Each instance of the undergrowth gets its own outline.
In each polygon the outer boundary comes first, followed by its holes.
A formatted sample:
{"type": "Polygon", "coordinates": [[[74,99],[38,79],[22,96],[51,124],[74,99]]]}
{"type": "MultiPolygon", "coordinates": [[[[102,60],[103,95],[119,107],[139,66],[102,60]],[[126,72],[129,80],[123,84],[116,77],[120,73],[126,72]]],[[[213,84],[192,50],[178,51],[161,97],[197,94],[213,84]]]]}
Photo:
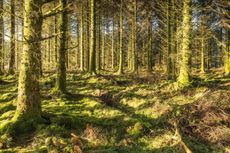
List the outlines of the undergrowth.
{"type": "MultiPolygon", "coordinates": [[[[45,124],[40,124],[34,132],[14,137],[7,135],[0,136],[0,144],[1,152],[69,152],[73,151],[73,143],[71,133],[77,136],[82,144],[83,152],[92,153],[149,153],[153,152],[160,153],[183,153],[184,151],[179,144],[173,123],[177,122],[184,142],[192,151],[196,153],[227,152],[229,148],[229,122],[230,118],[229,99],[230,82],[229,78],[218,77],[205,79],[201,78],[195,78],[192,86],[186,89],[180,90],[171,82],[154,80],[152,76],[134,77],[136,76],[97,76],[69,74],[67,81],[68,93],[61,96],[53,93],[55,81],[55,76],[45,77],[41,79],[42,110],[44,114],[50,118],[50,122],[45,124]]],[[[14,113],[17,93],[16,78],[11,76],[1,78],[2,82],[0,89],[0,124],[2,124],[11,118],[14,113]]]]}

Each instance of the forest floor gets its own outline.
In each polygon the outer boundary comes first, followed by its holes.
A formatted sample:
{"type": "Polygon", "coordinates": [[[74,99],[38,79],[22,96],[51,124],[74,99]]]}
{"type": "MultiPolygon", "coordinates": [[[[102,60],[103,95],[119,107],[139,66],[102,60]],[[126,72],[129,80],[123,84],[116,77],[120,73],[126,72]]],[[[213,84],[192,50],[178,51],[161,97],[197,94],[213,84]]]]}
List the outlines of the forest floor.
{"type": "MultiPolygon", "coordinates": [[[[18,134],[18,136],[13,138],[4,135],[0,139],[0,152],[47,152],[47,150],[53,150],[59,153],[66,152],[70,152],[73,146],[71,140],[71,133],[77,135],[82,143],[84,153],[154,153],[184,153],[184,144],[195,153],[212,153],[230,152],[230,78],[224,78],[219,73],[201,78],[195,78],[191,87],[179,91],[172,82],[164,81],[160,75],[142,75],[141,77],[129,76],[96,76],[68,74],[67,86],[69,94],[61,96],[58,96],[53,93],[54,79],[54,75],[48,75],[41,79],[42,111],[50,117],[50,123],[39,125],[37,129],[28,134],[18,134]]],[[[0,123],[9,119],[14,115],[17,93],[17,79],[12,76],[3,76],[0,88],[0,123]]]]}

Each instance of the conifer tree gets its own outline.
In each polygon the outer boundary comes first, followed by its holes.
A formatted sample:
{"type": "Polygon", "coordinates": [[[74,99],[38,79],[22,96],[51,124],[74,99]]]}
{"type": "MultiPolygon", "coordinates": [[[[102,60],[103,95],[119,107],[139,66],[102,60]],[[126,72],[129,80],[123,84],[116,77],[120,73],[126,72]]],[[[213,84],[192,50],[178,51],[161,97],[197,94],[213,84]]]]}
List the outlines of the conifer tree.
{"type": "Polygon", "coordinates": [[[191,0],[184,0],[183,5],[183,29],[182,44],[181,53],[182,59],[180,65],[180,70],[178,80],[177,80],[180,86],[181,85],[183,87],[187,86],[190,84],[189,71],[190,66],[189,65],[190,61],[190,56],[191,50],[190,52],[191,36],[191,0]]]}
{"type": "Polygon", "coordinates": [[[67,1],[65,0],[59,0],[61,7],[60,9],[62,10],[60,17],[59,24],[59,34],[60,32],[59,41],[59,48],[58,53],[59,51],[58,66],[56,86],[56,90],[61,93],[65,93],[66,91],[66,61],[67,37],[67,29],[68,23],[67,6],[67,1]]]}

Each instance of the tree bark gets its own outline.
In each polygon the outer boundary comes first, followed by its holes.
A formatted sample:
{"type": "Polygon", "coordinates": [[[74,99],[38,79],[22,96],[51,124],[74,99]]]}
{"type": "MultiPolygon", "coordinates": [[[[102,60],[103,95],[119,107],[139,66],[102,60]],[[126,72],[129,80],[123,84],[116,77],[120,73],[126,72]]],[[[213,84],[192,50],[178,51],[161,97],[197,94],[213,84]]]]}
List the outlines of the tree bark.
{"type": "Polygon", "coordinates": [[[120,51],[119,58],[119,65],[118,74],[123,74],[123,61],[124,57],[123,52],[123,0],[121,0],[120,8],[119,23],[119,53],[120,51]]]}
{"type": "Polygon", "coordinates": [[[11,30],[10,45],[10,55],[9,70],[9,74],[14,74],[15,72],[15,0],[11,0],[11,25],[10,32],[11,30]]]}
{"type": "Polygon", "coordinates": [[[95,39],[96,41],[95,33],[96,35],[95,24],[95,0],[90,0],[90,4],[91,14],[90,12],[91,16],[90,14],[91,18],[90,16],[91,23],[90,30],[90,57],[89,72],[94,75],[95,73],[96,75],[96,48],[95,44],[96,46],[95,39]]]}
{"type": "Polygon", "coordinates": [[[4,40],[3,31],[4,30],[3,26],[4,28],[3,23],[3,1],[1,0],[0,3],[0,75],[3,74],[3,64],[4,66],[3,62],[3,58],[4,60],[3,55],[4,55],[3,52],[4,52],[3,49],[3,38],[4,40]]]}
{"type": "Polygon", "coordinates": [[[230,75],[230,49],[229,51],[230,43],[230,32],[228,28],[225,32],[225,56],[224,54],[225,60],[224,58],[225,64],[225,75],[228,76],[230,75]]]}
{"type": "Polygon", "coordinates": [[[19,78],[18,97],[17,109],[15,114],[14,119],[23,118],[28,119],[32,119],[36,120],[36,119],[41,117],[41,108],[39,88],[39,59],[38,57],[40,53],[40,49],[41,45],[40,45],[42,25],[41,1],[33,0],[25,0],[24,29],[24,34],[23,49],[21,66],[19,78]]]}
{"type": "Polygon", "coordinates": [[[82,0],[81,11],[80,27],[80,45],[79,43],[80,47],[80,71],[84,71],[84,44],[83,46],[84,38],[84,21],[83,17],[84,19],[84,15],[83,12],[84,14],[83,7],[83,0],[82,0]]]}
{"type": "Polygon", "coordinates": [[[61,8],[62,12],[60,15],[59,28],[60,33],[59,40],[59,49],[58,66],[57,77],[56,86],[56,90],[61,93],[65,93],[66,91],[66,49],[67,33],[68,19],[66,5],[67,7],[67,3],[66,0],[59,0],[60,4],[61,4],[61,8]]]}
{"type": "Polygon", "coordinates": [[[190,49],[190,45],[191,25],[191,0],[184,0],[183,13],[183,28],[182,45],[182,50],[181,52],[182,56],[182,60],[180,64],[180,70],[178,80],[179,85],[180,85],[183,87],[190,85],[189,75],[189,71],[190,49]]]}

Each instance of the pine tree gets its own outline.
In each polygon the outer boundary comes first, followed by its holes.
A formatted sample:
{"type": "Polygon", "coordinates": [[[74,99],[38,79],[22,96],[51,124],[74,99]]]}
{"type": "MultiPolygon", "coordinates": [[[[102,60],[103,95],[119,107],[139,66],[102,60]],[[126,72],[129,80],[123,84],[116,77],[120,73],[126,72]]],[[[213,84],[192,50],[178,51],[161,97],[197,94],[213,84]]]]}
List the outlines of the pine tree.
{"type": "Polygon", "coordinates": [[[94,75],[96,74],[96,36],[95,38],[96,31],[95,22],[96,24],[95,19],[95,0],[90,0],[91,16],[90,21],[91,19],[90,34],[91,34],[90,39],[90,57],[89,72],[94,75]]]}
{"type": "Polygon", "coordinates": [[[15,72],[15,0],[11,0],[11,25],[10,29],[11,33],[10,42],[10,55],[9,70],[9,74],[14,74],[15,72]]]}
{"type": "Polygon", "coordinates": [[[184,0],[183,7],[183,29],[182,44],[182,48],[181,52],[182,60],[180,64],[180,71],[179,76],[177,82],[178,80],[179,85],[180,85],[183,87],[188,86],[190,85],[189,70],[190,51],[190,47],[191,41],[190,43],[191,33],[191,0],[184,0]]]}
{"type": "Polygon", "coordinates": [[[56,86],[56,90],[61,93],[66,93],[66,52],[67,46],[66,48],[67,36],[67,30],[68,22],[67,5],[67,1],[65,0],[59,0],[61,7],[62,12],[60,16],[59,25],[59,34],[60,32],[59,41],[59,48],[58,53],[59,51],[58,66],[56,86]]]}
{"type": "Polygon", "coordinates": [[[22,58],[21,67],[19,76],[18,95],[17,104],[17,108],[14,116],[11,121],[5,122],[0,127],[0,133],[7,132],[13,131],[12,132],[20,130],[21,132],[25,132],[28,130],[32,130],[36,124],[40,121],[42,121],[41,116],[41,106],[39,88],[39,60],[38,56],[40,53],[40,45],[42,25],[42,15],[41,10],[42,2],[35,0],[26,0],[24,4],[25,5],[24,26],[24,40],[22,58]]]}
{"type": "Polygon", "coordinates": [[[225,71],[225,75],[228,76],[230,75],[230,48],[229,50],[230,46],[230,31],[228,28],[226,31],[225,29],[225,34],[224,38],[225,42],[224,53],[224,57],[225,59],[224,58],[225,71]]]}
{"type": "Polygon", "coordinates": [[[3,74],[3,38],[4,40],[3,33],[3,29],[4,31],[3,26],[3,1],[0,1],[0,75],[3,74]]]}
{"type": "Polygon", "coordinates": [[[119,22],[119,65],[118,74],[123,74],[123,61],[124,57],[123,52],[123,0],[121,0],[120,7],[119,22]]]}

